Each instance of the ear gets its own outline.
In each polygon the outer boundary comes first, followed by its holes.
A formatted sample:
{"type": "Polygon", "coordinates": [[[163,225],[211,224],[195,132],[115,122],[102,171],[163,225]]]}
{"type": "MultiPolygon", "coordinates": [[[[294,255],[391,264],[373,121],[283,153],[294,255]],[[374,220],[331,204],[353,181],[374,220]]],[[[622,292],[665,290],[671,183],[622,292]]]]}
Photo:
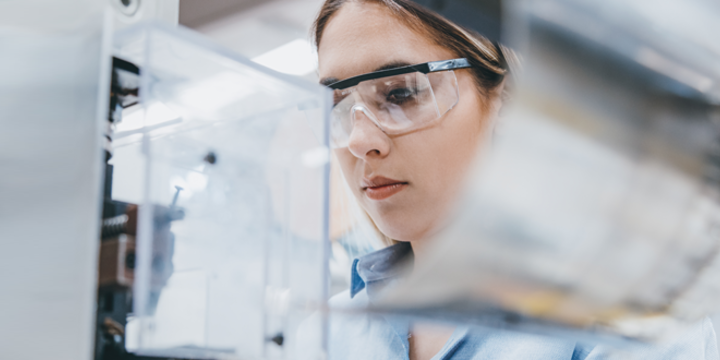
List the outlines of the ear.
{"type": "Polygon", "coordinates": [[[502,116],[504,110],[509,99],[509,92],[506,86],[508,83],[507,77],[494,89],[493,94],[492,108],[494,112],[498,117],[502,116]]]}
{"type": "Polygon", "coordinates": [[[506,80],[504,79],[492,92],[488,115],[490,120],[489,129],[489,139],[492,144],[498,128],[502,126],[500,122],[508,99],[506,88],[506,80]]]}

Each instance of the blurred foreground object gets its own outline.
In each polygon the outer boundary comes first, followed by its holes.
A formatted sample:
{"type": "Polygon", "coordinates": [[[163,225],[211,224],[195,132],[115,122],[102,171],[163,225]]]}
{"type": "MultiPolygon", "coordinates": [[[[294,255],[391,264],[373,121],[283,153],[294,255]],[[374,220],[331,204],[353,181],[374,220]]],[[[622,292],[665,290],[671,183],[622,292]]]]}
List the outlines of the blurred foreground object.
{"type": "Polygon", "coordinates": [[[514,99],[499,119],[493,140],[483,150],[451,226],[438,235],[433,260],[417,267],[407,282],[391,290],[377,308],[453,318],[486,325],[544,331],[538,324],[574,337],[628,338],[646,341],[664,341],[688,324],[720,310],[720,167],[720,44],[720,2],[691,1],[687,2],[543,0],[506,2],[505,34],[507,43],[519,51],[523,62],[514,99]]]}
{"type": "Polygon", "coordinates": [[[97,110],[104,101],[101,76],[103,66],[101,59],[104,1],[0,1],[0,154],[0,289],[0,359],[34,359],[87,360],[91,358],[93,343],[93,316],[95,297],[101,181],[101,131],[103,123],[97,110]]]}

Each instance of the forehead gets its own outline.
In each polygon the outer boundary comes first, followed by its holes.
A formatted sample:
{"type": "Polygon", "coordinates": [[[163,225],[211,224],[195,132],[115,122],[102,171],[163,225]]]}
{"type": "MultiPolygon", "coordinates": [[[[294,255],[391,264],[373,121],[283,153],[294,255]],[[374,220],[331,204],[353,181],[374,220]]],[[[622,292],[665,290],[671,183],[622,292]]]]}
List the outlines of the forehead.
{"type": "Polygon", "coordinates": [[[425,34],[415,31],[382,5],[371,3],[351,2],[346,3],[330,20],[323,33],[318,51],[319,73],[321,78],[336,78],[341,80],[357,75],[373,71],[390,63],[401,63],[414,64],[453,58],[452,52],[436,44],[425,34]]]}

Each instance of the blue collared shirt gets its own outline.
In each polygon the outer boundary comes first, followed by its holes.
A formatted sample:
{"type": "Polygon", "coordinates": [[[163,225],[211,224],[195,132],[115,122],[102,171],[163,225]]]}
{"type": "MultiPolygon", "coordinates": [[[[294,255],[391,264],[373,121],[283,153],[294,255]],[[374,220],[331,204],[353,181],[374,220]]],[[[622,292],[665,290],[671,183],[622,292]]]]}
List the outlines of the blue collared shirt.
{"type": "MultiPolygon", "coordinates": [[[[500,330],[483,329],[474,327],[458,326],[445,345],[432,360],[511,359],[555,360],[648,359],[719,360],[715,333],[711,322],[707,317],[674,342],[660,347],[642,347],[629,350],[617,350],[602,346],[586,346],[569,340],[500,330]]],[[[410,324],[405,318],[348,311],[335,311],[330,317],[329,360],[409,359],[409,346],[408,337],[410,324]]],[[[339,310],[362,309],[368,305],[378,290],[395,280],[399,275],[396,265],[401,260],[411,259],[412,251],[408,243],[400,243],[356,259],[353,263],[350,289],[333,297],[330,301],[330,307],[339,310]]]]}

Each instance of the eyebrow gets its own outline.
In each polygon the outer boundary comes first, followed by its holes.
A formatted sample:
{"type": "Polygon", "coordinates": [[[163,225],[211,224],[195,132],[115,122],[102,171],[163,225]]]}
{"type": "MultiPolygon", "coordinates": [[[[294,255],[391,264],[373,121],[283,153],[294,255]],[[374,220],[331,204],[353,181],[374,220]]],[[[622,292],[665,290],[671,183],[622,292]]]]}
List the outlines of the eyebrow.
{"type": "Polygon", "coordinates": [[[331,84],[339,81],[339,79],[334,77],[327,77],[320,80],[320,84],[325,86],[329,86],[331,84]]]}
{"type": "Polygon", "coordinates": [[[398,68],[411,65],[410,63],[401,61],[394,61],[389,63],[388,63],[379,67],[372,71],[373,72],[398,68]]]}
{"type": "MultiPolygon", "coordinates": [[[[402,67],[412,65],[406,62],[400,61],[392,61],[374,69],[372,72],[375,72],[384,70],[388,70],[402,67]]],[[[340,79],[333,77],[327,77],[320,80],[320,84],[325,86],[329,86],[329,85],[340,81],[340,79]]]]}

